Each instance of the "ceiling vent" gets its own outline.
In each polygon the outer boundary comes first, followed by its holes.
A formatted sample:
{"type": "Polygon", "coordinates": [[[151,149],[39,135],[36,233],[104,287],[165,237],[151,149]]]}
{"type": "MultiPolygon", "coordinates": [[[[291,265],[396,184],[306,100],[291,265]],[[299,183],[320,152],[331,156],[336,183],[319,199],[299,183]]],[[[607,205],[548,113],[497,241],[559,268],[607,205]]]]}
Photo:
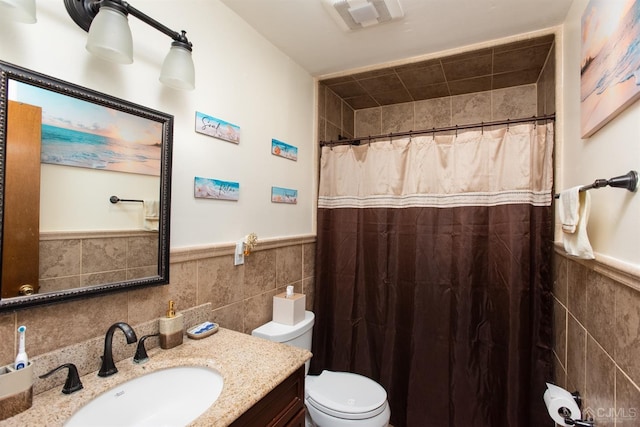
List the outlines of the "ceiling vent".
{"type": "Polygon", "coordinates": [[[404,15],[399,0],[322,0],[330,14],[338,24],[345,31],[350,31],[364,28],[402,18],[404,15]]]}

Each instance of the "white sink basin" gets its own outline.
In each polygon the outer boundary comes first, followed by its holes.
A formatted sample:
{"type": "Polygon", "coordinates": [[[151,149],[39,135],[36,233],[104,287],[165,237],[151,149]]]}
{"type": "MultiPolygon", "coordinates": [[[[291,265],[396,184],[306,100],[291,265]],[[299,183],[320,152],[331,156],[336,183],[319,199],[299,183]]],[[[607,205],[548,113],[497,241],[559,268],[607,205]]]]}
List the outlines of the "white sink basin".
{"type": "Polygon", "coordinates": [[[64,425],[69,427],[78,426],[84,427],[91,426],[185,426],[205,412],[218,399],[223,387],[222,375],[213,369],[197,366],[182,366],[157,371],[132,379],[109,390],[94,399],[75,413],[64,425]]]}

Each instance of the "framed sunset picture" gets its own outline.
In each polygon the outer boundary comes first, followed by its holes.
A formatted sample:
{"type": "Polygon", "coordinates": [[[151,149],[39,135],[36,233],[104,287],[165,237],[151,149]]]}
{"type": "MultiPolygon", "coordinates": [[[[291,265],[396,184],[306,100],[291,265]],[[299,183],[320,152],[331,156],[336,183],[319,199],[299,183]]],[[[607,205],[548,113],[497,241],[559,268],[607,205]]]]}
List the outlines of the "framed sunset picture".
{"type": "MultiPolygon", "coordinates": [[[[80,97],[70,95],[21,81],[11,81],[8,90],[9,100],[41,107],[41,163],[158,176],[161,171],[162,144],[165,128],[163,122],[143,116],[144,111],[142,107],[134,109],[123,101],[118,101],[116,109],[106,105],[97,95],[80,97]]],[[[79,89],[75,94],[84,95],[79,89]]]]}
{"type": "Polygon", "coordinates": [[[582,16],[581,83],[581,136],[587,139],[640,97],[640,0],[590,0],[582,16]]]}

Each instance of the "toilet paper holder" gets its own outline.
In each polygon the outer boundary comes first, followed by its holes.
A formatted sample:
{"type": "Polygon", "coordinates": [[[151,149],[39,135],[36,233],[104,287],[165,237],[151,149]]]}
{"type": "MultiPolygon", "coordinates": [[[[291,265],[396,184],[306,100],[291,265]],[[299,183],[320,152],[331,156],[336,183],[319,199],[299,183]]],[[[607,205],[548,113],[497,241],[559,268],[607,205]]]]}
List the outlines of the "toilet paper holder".
{"type": "MultiPolygon", "coordinates": [[[[572,426],[581,427],[594,427],[595,423],[592,418],[590,418],[583,420],[576,420],[571,417],[571,413],[568,409],[563,407],[558,411],[560,415],[564,418],[565,424],[572,426]]],[[[582,399],[578,391],[571,393],[571,394],[579,408],[582,410],[582,399]]]]}

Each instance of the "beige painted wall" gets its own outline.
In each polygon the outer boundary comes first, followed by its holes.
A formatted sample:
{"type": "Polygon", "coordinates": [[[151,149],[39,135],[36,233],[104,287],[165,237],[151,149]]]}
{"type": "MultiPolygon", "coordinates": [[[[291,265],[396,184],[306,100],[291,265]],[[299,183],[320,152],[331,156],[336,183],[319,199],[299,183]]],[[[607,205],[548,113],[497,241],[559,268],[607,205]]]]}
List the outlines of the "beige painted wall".
{"type": "MultiPolygon", "coordinates": [[[[561,44],[562,67],[559,71],[558,92],[563,92],[559,108],[560,136],[556,150],[556,190],[592,183],[596,178],[609,178],[626,173],[630,170],[640,170],[640,102],[636,102],[589,139],[580,139],[580,73],[581,51],[581,17],[589,0],[574,0],[562,29],[561,44]]],[[[588,225],[588,233],[597,258],[621,264],[640,274],[640,221],[640,196],[625,190],[606,188],[591,191],[591,213],[588,225]]]]}

